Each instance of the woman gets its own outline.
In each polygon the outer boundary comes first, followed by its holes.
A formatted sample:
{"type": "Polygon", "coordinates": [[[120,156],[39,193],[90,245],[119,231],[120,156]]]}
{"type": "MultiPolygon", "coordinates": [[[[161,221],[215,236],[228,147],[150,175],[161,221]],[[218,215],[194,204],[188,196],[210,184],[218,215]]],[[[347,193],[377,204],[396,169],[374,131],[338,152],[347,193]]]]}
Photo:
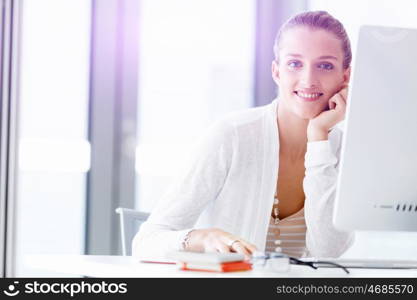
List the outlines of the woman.
{"type": "Polygon", "coordinates": [[[239,252],[248,257],[255,251],[280,251],[293,256],[338,257],[349,247],[353,240],[353,233],[341,232],[334,228],[332,220],[341,137],[341,132],[335,125],[344,119],[347,91],[350,74],[351,51],[349,41],[342,24],[325,11],[300,13],[288,21],[280,28],[274,47],[275,59],[272,63],[272,76],[279,89],[279,97],[268,105],[234,113],[216,124],[201,142],[191,165],[164,196],[133,240],[133,255],[138,257],[159,256],[173,250],[239,252]]]}

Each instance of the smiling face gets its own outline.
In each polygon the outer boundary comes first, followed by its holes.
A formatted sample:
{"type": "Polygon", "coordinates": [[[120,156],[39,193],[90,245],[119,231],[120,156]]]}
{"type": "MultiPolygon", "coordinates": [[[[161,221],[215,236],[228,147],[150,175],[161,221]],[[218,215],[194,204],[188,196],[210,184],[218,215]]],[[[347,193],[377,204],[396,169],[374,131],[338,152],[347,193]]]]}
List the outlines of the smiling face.
{"type": "Polygon", "coordinates": [[[314,29],[304,26],[297,26],[286,31],[283,35],[280,44],[280,48],[278,62],[273,61],[272,66],[272,75],[274,80],[279,87],[280,104],[285,109],[293,113],[303,119],[312,119],[328,108],[328,102],[331,97],[341,89],[344,85],[348,83],[350,74],[350,68],[344,69],[343,64],[344,55],[340,40],[331,33],[321,29],[314,29]]]}

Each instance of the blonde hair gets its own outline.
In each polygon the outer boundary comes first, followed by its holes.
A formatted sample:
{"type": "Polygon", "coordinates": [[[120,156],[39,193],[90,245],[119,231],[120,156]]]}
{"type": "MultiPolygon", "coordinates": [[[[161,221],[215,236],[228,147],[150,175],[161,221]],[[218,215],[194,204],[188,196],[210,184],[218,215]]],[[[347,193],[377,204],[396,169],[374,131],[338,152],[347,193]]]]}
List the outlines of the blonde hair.
{"type": "Polygon", "coordinates": [[[350,66],[352,58],[351,48],[349,38],[342,23],[325,11],[308,11],[296,15],[292,17],[283,24],[279,30],[275,39],[273,50],[274,50],[275,59],[278,63],[281,38],[282,38],[283,33],[292,28],[299,26],[306,26],[313,29],[322,29],[327,31],[333,34],[341,41],[342,45],[342,49],[344,53],[343,68],[346,69],[350,66]]]}

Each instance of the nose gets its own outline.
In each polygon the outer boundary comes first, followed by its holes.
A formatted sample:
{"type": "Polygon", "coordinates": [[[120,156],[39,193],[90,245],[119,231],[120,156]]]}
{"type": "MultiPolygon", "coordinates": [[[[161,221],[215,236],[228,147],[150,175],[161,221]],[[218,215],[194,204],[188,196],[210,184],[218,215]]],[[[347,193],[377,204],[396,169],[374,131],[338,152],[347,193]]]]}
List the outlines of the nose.
{"type": "Polygon", "coordinates": [[[310,66],[306,66],[302,71],[301,77],[300,80],[302,85],[306,87],[313,87],[317,85],[318,81],[318,79],[315,73],[314,72],[314,68],[310,66]]]}

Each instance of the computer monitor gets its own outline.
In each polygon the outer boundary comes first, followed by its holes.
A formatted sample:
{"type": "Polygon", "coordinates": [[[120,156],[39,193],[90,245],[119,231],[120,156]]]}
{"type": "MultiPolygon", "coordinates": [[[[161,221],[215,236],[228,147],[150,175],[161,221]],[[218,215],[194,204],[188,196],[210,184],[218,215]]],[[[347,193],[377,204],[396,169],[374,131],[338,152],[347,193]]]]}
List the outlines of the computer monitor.
{"type": "Polygon", "coordinates": [[[417,29],[410,29],[374,26],[361,26],[359,33],[356,55],[349,88],[347,110],[345,121],[333,220],[336,227],[342,230],[372,230],[417,231],[417,29]]]}

